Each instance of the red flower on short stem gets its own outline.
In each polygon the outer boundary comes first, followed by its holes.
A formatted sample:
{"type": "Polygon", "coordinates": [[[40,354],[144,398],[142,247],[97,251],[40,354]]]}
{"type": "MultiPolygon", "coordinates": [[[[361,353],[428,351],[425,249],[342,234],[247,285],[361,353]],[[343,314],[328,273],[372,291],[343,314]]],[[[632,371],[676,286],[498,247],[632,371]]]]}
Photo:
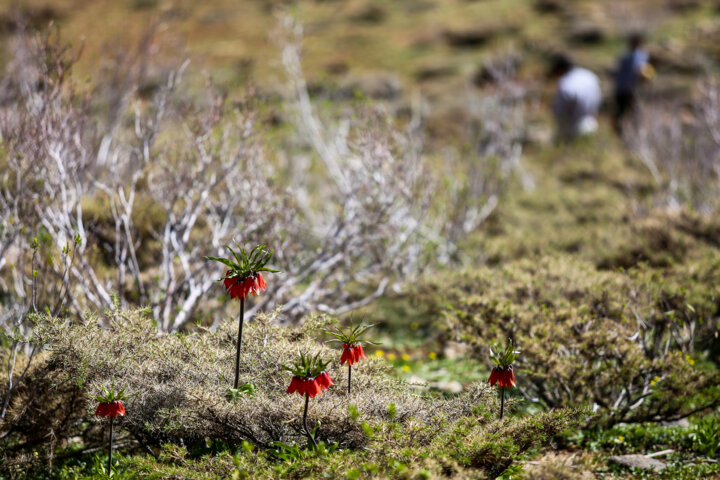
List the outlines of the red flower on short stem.
{"type": "Polygon", "coordinates": [[[505,395],[505,389],[515,387],[516,383],[513,364],[519,352],[515,350],[512,340],[510,340],[504,350],[496,354],[491,350],[491,356],[496,365],[492,370],[489,379],[489,383],[493,386],[498,385],[501,390],[501,400],[500,419],[504,417],[505,395]]]}
{"type": "Polygon", "coordinates": [[[102,394],[94,398],[99,402],[94,414],[102,418],[109,417],[109,451],[107,471],[109,476],[112,474],[112,460],[113,446],[114,420],[116,416],[125,416],[126,412],[122,401],[132,397],[124,394],[124,388],[118,392],[115,391],[114,378],[110,390],[102,386],[102,394]]]}
{"type": "MultiPolygon", "coordinates": [[[[374,326],[372,325],[359,325],[354,327],[351,322],[348,331],[339,330],[326,332],[336,338],[331,341],[343,342],[343,350],[340,361],[343,366],[346,362],[348,366],[348,396],[351,392],[352,370],[352,365],[358,363],[361,358],[367,360],[363,347],[358,340],[360,336],[374,326]]],[[[374,342],[365,342],[372,344],[374,342]]]]}
{"type": "Polygon", "coordinates": [[[306,433],[313,445],[317,448],[316,440],[310,431],[307,425],[307,416],[309,399],[317,396],[321,396],[323,391],[329,389],[334,383],[326,369],[329,362],[324,362],[319,358],[319,354],[314,357],[306,356],[301,353],[298,359],[296,359],[292,366],[284,366],[284,368],[293,374],[290,384],[286,391],[287,395],[295,393],[305,397],[305,403],[303,415],[303,426],[306,433]]]}
{"type": "Polygon", "coordinates": [[[256,295],[266,290],[267,285],[261,272],[270,272],[275,273],[279,271],[266,267],[273,255],[273,250],[265,250],[265,244],[255,246],[249,253],[244,248],[240,248],[238,253],[229,246],[225,245],[236,261],[218,257],[206,256],[207,259],[219,262],[230,268],[222,279],[225,289],[232,299],[240,299],[240,305],[238,335],[236,354],[235,375],[233,388],[238,390],[239,382],[239,366],[242,341],[242,334],[244,319],[245,299],[249,294],[256,295]]]}

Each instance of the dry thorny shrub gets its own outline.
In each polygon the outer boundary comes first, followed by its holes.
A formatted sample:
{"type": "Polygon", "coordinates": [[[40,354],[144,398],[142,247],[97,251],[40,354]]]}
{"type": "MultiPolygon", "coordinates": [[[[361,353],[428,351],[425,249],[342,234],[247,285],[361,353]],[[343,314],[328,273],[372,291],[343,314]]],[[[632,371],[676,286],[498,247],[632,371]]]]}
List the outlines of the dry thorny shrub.
{"type": "Polygon", "coordinates": [[[222,322],[217,330],[199,329],[192,333],[158,334],[146,310],[108,310],[106,321],[73,322],[45,315],[34,317],[38,339],[48,347],[12,400],[9,410],[0,427],[4,440],[3,469],[25,468],[32,462],[51,462],[54,455],[75,455],[94,451],[102,446],[102,424],[93,414],[92,396],[113,383],[137,395],[125,401],[127,415],[119,420],[118,447],[158,452],[163,445],[174,444],[190,448],[216,441],[235,446],[245,440],[266,448],[273,441],[305,443],[301,423],[303,398],[285,393],[291,375],[281,368],[300,351],[334,359],[329,370],[337,385],[310,402],[309,423],[319,422],[319,439],[353,449],[363,448],[373,441],[383,446],[373,460],[391,462],[412,448],[420,463],[429,454],[440,461],[494,474],[492,478],[530,448],[547,445],[553,437],[577,422],[583,411],[560,410],[515,420],[494,421],[499,407],[497,395],[484,381],[452,398],[421,396],[392,375],[384,361],[376,357],[358,365],[353,376],[353,392],[349,398],[345,390],[347,370],[338,365],[339,351],[317,341],[318,333],[329,326],[327,317],[310,317],[299,327],[278,327],[277,311],[269,315],[262,314],[247,327],[241,362],[241,380],[255,385],[254,395],[227,396],[233,372],[235,327],[234,321],[222,322]],[[28,456],[29,451],[43,451],[43,458],[28,456]]]}
{"type": "MultiPolygon", "coordinates": [[[[441,193],[441,182],[433,179],[415,133],[402,132],[389,117],[374,108],[345,112],[329,122],[323,119],[307,93],[297,45],[288,41],[283,51],[290,93],[282,104],[295,113],[293,142],[269,145],[258,119],[257,98],[250,97],[230,103],[208,79],[203,93],[190,95],[181,82],[187,65],[154,73],[155,90],[144,90],[149,59],[140,52],[126,67],[101,75],[96,84],[78,85],[71,72],[78,54],[51,36],[18,35],[11,44],[11,60],[0,88],[1,179],[0,184],[0,287],[3,293],[2,319],[22,318],[32,274],[26,258],[34,236],[40,241],[37,269],[47,285],[68,284],[65,301],[75,315],[112,308],[115,292],[123,305],[149,305],[160,330],[173,331],[220,306],[215,302],[202,302],[222,271],[202,258],[223,253],[223,245],[236,241],[246,245],[264,242],[276,250],[275,265],[284,273],[273,280],[276,286],[251,307],[247,315],[281,305],[291,320],[313,311],[340,313],[362,306],[412,278],[426,264],[428,248],[445,248],[457,238],[455,223],[462,233],[477,227],[496,203],[501,183],[487,177],[502,176],[517,162],[519,151],[516,135],[494,133],[482,150],[496,162],[510,166],[471,172],[470,178],[446,179],[458,192],[452,202],[439,202],[459,210],[451,213],[445,206],[434,216],[431,201],[441,193]],[[58,255],[78,234],[80,242],[70,255],[58,255]],[[115,85],[122,90],[109,95],[103,85],[115,85]],[[319,166],[304,160],[308,150],[319,166]],[[279,145],[292,145],[292,150],[278,152],[279,145]]],[[[53,296],[41,291],[40,299],[53,296]]]]}
{"type": "Polygon", "coordinates": [[[715,80],[706,80],[700,83],[698,97],[689,107],[673,102],[646,103],[636,115],[627,136],[630,145],[651,173],[662,195],[661,202],[672,208],[688,207],[706,215],[718,212],[720,193],[720,84],[715,80]]]}
{"type": "MultiPolygon", "coordinates": [[[[720,404],[719,375],[693,366],[697,347],[711,344],[720,307],[718,291],[708,291],[706,285],[717,284],[717,266],[709,265],[703,269],[691,267],[678,273],[676,279],[654,271],[599,272],[586,262],[547,258],[514,262],[501,271],[483,269],[454,279],[451,286],[442,278],[437,278],[445,293],[448,335],[472,345],[480,358],[488,358],[487,342],[514,339],[521,351],[517,364],[519,390],[529,400],[551,408],[585,404],[593,407],[596,413],[592,421],[599,424],[676,419],[720,404]],[[697,283],[688,283],[687,279],[695,279],[697,283]]],[[[434,292],[439,286],[432,283],[426,287],[434,292]]]]}
{"type": "MultiPolygon", "coordinates": [[[[361,447],[367,440],[361,421],[392,420],[403,423],[411,421],[435,425],[467,415],[477,403],[496,403],[489,387],[479,387],[460,398],[449,400],[423,399],[393,378],[381,359],[371,359],[356,370],[352,395],[348,398],[345,390],[347,370],[338,365],[339,352],[314,339],[329,324],[325,317],[309,317],[301,328],[279,327],[276,313],[260,316],[246,328],[240,367],[241,380],[256,386],[255,394],[228,401],[227,394],[233,376],[235,323],[230,321],[221,324],[217,331],[201,330],[190,334],[158,335],[145,310],[114,310],[109,312],[108,328],[103,328],[99,322],[74,323],[46,316],[37,317],[35,326],[39,340],[50,349],[42,363],[35,367],[27,386],[13,400],[5,427],[29,438],[31,429],[24,423],[28,408],[48,404],[47,398],[28,399],[36,384],[45,385],[49,381],[85,397],[68,416],[90,418],[94,407],[89,398],[112,381],[138,395],[126,401],[128,414],[122,421],[122,426],[151,446],[171,442],[188,444],[209,439],[221,439],[232,443],[247,440],[266,447],[271,441],[294,441],[303,436],[300,421],[303,398],[285,394],[291,376],[281,366],[289,364],[299,351],[334,359],[330,371],[337,385],[329,392],[311,402],[310,421],[321,423],[320,438],[349,447],[361,447]],[[349,405],[355,405],[360,415],[356,422],[348,412],[349,405]]],[[[72,434],[73,425],[52,428],[55,415],[39,415],[36,411],[32,417],[45,418],[45,428],[54,430],[57,438],[72,434]]]]}

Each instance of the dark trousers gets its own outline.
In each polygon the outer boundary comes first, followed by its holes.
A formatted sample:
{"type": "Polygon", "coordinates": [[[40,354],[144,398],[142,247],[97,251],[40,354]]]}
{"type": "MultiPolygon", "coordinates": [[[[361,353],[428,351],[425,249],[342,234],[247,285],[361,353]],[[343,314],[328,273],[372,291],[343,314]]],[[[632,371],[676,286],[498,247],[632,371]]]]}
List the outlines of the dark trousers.
{"type": "Polygon", "coordinates": [[[616,91],[615,96],[615,111],[613,124],[617,133],[621,133],[622,127],[622,119],[635,108],[636,100],[634,92],[630,91],[616,91]]]}

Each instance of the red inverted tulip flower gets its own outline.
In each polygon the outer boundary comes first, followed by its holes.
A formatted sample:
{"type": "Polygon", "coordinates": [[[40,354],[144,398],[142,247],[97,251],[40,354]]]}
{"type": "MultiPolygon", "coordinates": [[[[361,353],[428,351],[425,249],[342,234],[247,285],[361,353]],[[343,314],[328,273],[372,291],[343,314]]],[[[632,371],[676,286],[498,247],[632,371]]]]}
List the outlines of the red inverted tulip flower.
{"type": "MultiPolygon", "coordinates": [[[[362,346],[357,339],[374,325],[365,325],[353,326],[351,322],[348,331],[339,330],[326,332],[336,338],[331,341],[343,342],[343,351],[340,359],[341,365],[348,364],[348,396],[351,392],[352,365],[358,363],[361,358],[367,360],[362,346]]],[[[375,344],[372,342],[366,341],[366,343],[375,344]]]]}
{"type": "Polygon", "coordinates": [[[306,356],[301,353],[298,359],[290,366],[282,367],[293,374],[290,385],[286,391],[287,394],[297,393],[305,398],[305,404],[303,416],[303,424],[306,434],[316,448],[317,444],[307,425],[307,413],[310,398],[322,395],[323,390],[328,390],[334,383],[326,369],[329,362],[324,362],[319,358],[319,354],[314,357],[306,356]]]}
{"type": "Polygon", "coordinates": [[[94,398],[99,402],[94,414],[102,418],[109,417],[109,445],[108,468],[107,466],[108,475],[111,475],[112,471],[113,434],[114,432],[114,418],[117,416],[125,416],[126,412],[122,401],[132,397],[124,394],[124,389],[116,393],[113,379],[111,388],[109,389],[102,387],[102,394],[94,398]]]}
{"type": "Polygon", "coordinates": [[[327,371],[322,371],[318,377],[316,378],[316,382],[323,388],[327,390],[331,386],[335,384],[327,371]]]}
{"type": "Polygon", "coordinates": [[[124,416],[126,412],[122,402],[123,401],[117,400],[109,402],[99,404],[95,412],[95,416],[99,416],[102,418],[109,417],[113,418],[117,416],[124,416]]]}
{"type": "Polygon", "coordinates": [[[273,250],[265,250],[265,245],[261,244],[253,248],[249,253],[241,247],[238,253],[229,246],[225,246],[231,253],[235,261],[223,258],[207,256],[206,259],[213,260],[221,263],[229,268],[222,279],[225,289],[232,299],[240,299],[240,306],[238,336],[236,355],[235,376],[233,389],[238,389],[239,379],[239,366],[244,316],[245,299],[249,294],[256,295],[265,290],[267,285],[261,272],[270,272],[275,273],[279,271],[266,267],[272,257],[273,250]]]}
{"type": "Polygon", "coordinates": [[[343,344],[343,352],[341,356],[341,365],[344,365],[346,362],[350,366],[357,362],[355,352],[355,347],[348,344],[343,344]]]}
{"type": "Polygon", "coordinates": [[[502,419],[504,415],[505,395],[505,389],[515,387],[516,383],[513,364],[519,352],[515,350],[512,340],[510,340],[504,350],[496,354],[491,350],[491,355],[496,365],[491,372],[489,379],[489,383],[493,386],[498,385],[501,390],[501,403],[500,418],[502,419]]]}
{"type": "Polygon", "coordinates": [[[502,367],[498,366],[493,369],[490,376],[489,381],[491,386],[495,386],[496,382],[500,387],[506,388],[504,387],[511,388],[515,386],[515,378],[512,364],[506,367],[502,367]]]}

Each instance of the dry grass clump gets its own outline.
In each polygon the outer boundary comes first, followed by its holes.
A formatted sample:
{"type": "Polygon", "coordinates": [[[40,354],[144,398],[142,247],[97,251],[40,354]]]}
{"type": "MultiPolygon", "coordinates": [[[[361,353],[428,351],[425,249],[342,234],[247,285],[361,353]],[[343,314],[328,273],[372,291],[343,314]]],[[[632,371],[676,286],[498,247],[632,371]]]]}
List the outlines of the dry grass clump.
{"type": "Polygon", "coordinates": [[[474,346],[479,358],[487,358],[487,343],[512,338],[521,350],[517,365],[518,385],[528,399],[552,408],[584,404],[591,405],[597,412],[594,421],[609,424],[632,421],[648,421],[678,418],[720,403],[717,372],[700,367],[704,353],[699,347],[711,344],[717,312],[717,291],[708,290],[707,285],[717,284],[717,274],[712,261],[704,267],[679,268],[674,276],[649,269],[637,269],[627,272],[601,272],[587,262],[550,257],[509,263],[502,271],[484,269],[455,278],[453,289],[440,277],[449,307],[447,311],[449,334],[474,346]]]}
{"type": "Polygon", "coordinates": [[[586,454],[574,454],[564,453],[549,453],[543,456],[536,461],[531,461],[524,464],[524,478],[531,480],[593,480],[595,477],[587,464],[589,461],[586,454]]]}
{"type": "Polygon", "coordinates": [[[36,366],[32,377],[14,400],[10,423],[4,426],[26,438],[39,438],[51,431],[66,438],[82,432],[76,426],[92,418],[93,404],[89,398],[112,383],[138,395],[126,401],[127,416],[119,424],[144,445],[155,446],[170,442],[186,445],[213,439],[235,444],[245,440],[265,448],[273,441],[300,442],[303,436],[300,420],[303,398],[285,394],[291,375],[282,369],[300,351],[333,360],[330,371],[338,386],[310,403],[309,423],[320,422],[319,439],[352,448],[362,447],[368,440],[362,424],[374,425],[386,421],[403,425],[439,426],[471,413],[477,404],[495,404],[492,392],[485,385],[469,392],[463,397],[446,400],[419,397],[391,376],[381,359],[372,359],[362,364],[354,376],[353,394],[349,398],[345,392],[346,370],[339,367],[339,352],[316,340],[328,323],[327,317],[309,317],[301,328],[283,328],[276,325],[277,313],[261,315],[245,328],[240,373],[241,382],[255,385],[255,393],[230,400],[227,392],[233,377],[235,321],[223,322],[217,331],[201,330],[186,334],[160,335],[144,310],[116,310],[106,312],[108,328],[101,327],[97,320],[79,323],[44,316],[36,318],[36,333],[49,350],[43,362],[36,366]],[[71,426],[60,428],[52,422],[33,423],[37,419],[63,416],[72,416],[71,426]],[[55,404],[70,400],[61,410],[55,404]]]}

